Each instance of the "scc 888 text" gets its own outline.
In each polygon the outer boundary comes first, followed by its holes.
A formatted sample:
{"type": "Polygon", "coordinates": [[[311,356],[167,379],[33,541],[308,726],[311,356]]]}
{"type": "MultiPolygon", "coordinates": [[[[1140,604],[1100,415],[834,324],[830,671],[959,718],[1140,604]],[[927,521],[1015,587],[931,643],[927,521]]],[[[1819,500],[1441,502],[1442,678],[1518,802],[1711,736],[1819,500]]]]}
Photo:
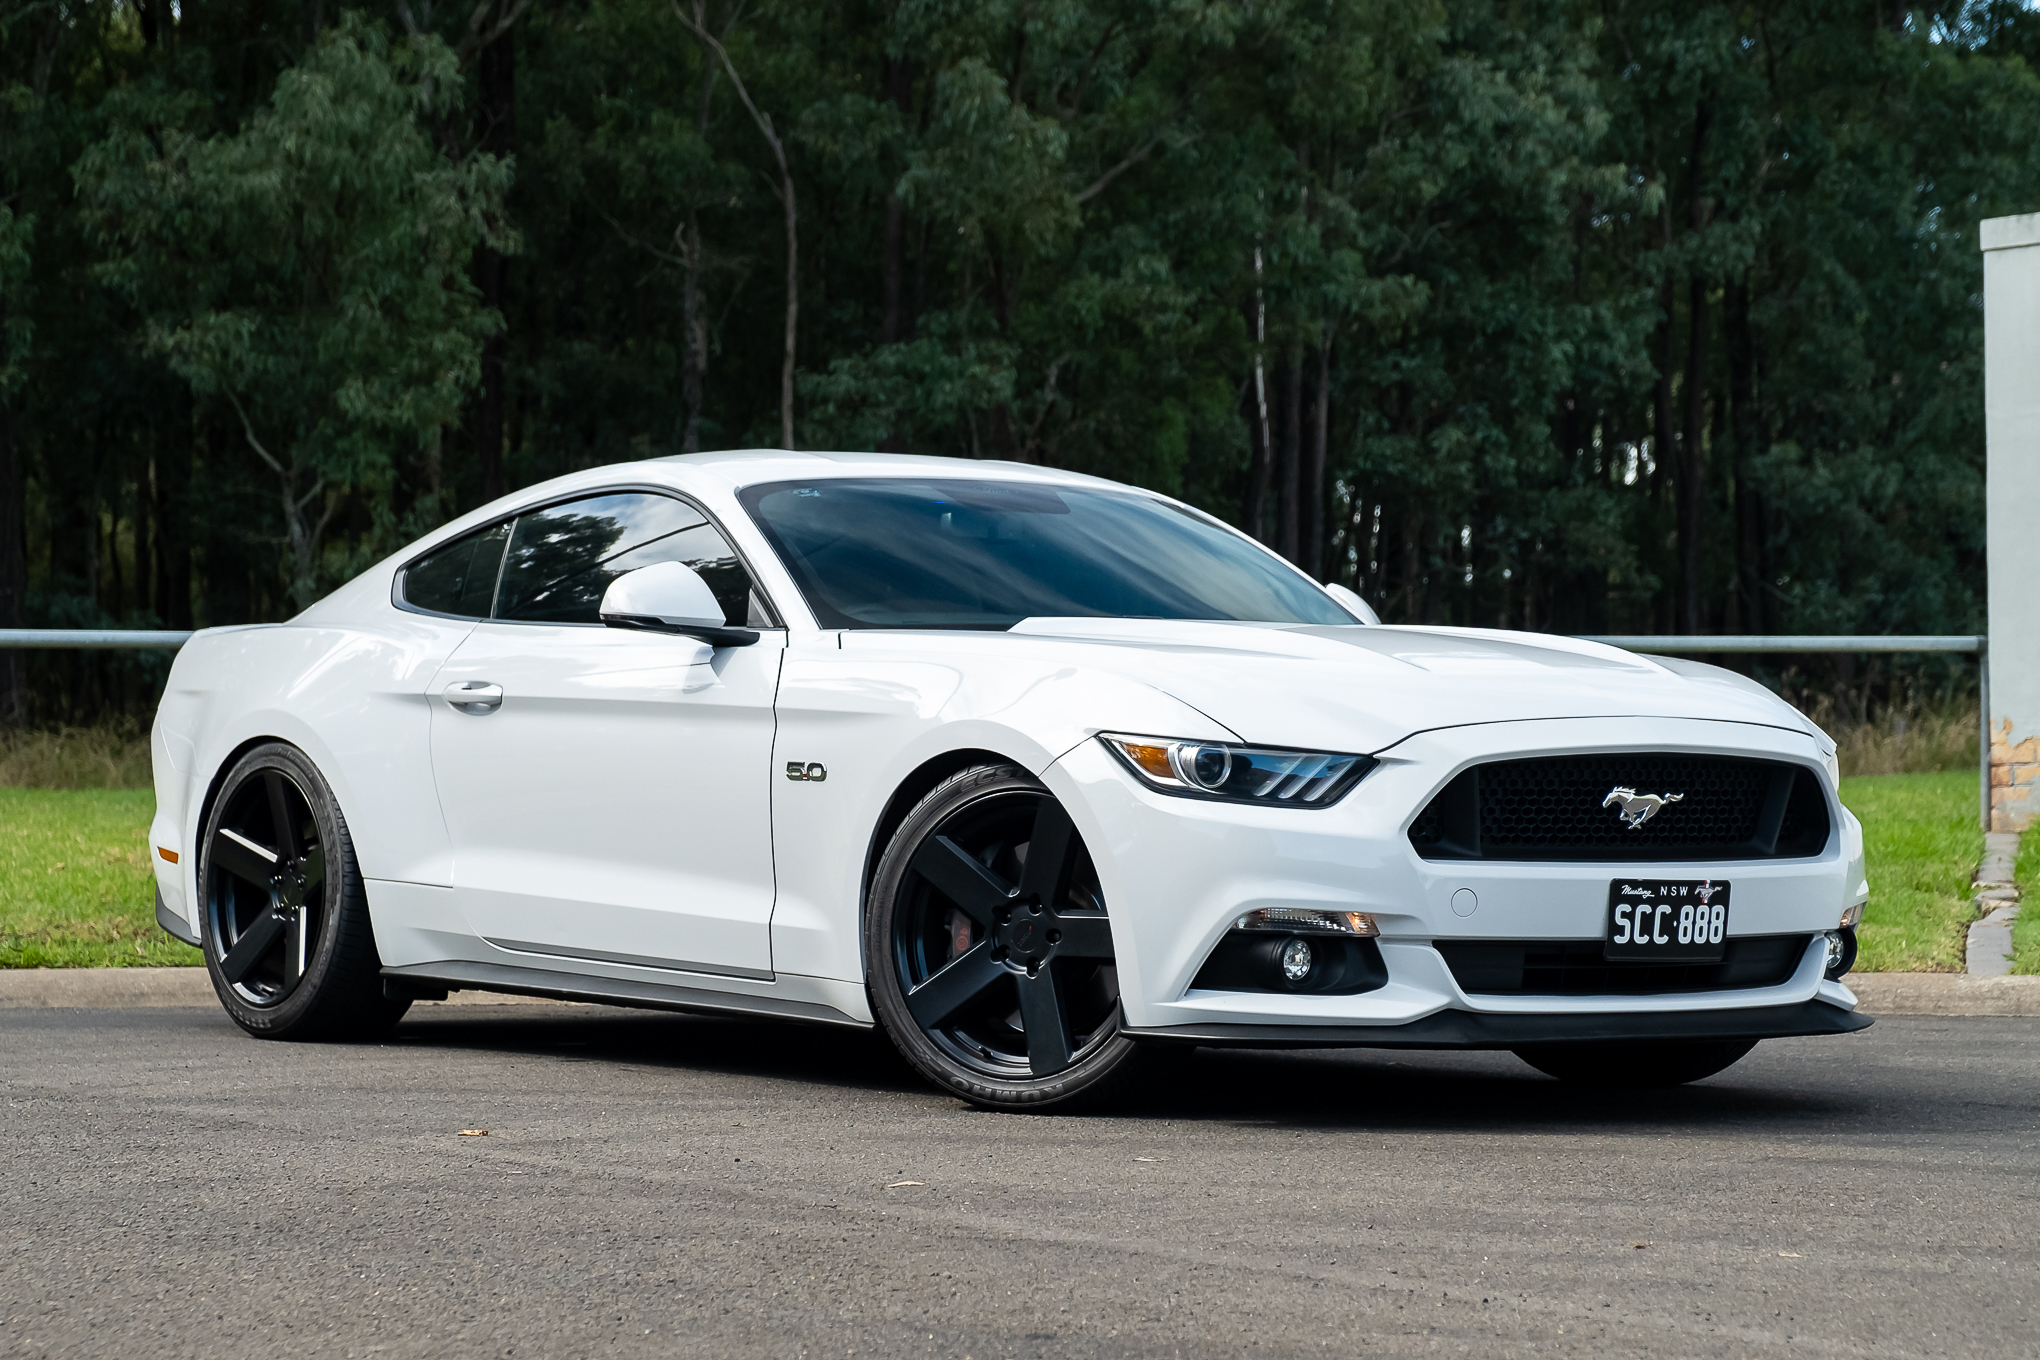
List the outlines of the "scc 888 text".
{"type": "Polygon", "coordinates": [[[1686,905],[1681,906],[1676,933],[1679,944],[1717,944],[1722,942],[1725,930],[1726,905],[1686,905]]]}

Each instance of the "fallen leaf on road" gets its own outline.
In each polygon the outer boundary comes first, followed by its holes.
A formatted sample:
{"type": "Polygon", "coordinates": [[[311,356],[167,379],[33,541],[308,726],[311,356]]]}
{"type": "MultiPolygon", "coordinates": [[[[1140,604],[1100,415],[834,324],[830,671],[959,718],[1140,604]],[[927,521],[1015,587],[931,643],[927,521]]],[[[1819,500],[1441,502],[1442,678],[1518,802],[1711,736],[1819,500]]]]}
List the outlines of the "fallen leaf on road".
{"type": "Polygon", "coordinates": [[[1802,1259],[1801,1254],[1781,1251],[1776,1254],[1782,1258],[1802,1259]]]}
{"type": "Polygon", "coordinates": [[[466,1137],[479,1137],[488,1135],[488,1129],[475,1128],[477,1129],[464,1129],[459,1131],[459,1136],[466,1137]]]}
{"type": "Polygon", "coordinates": [[[921,1186],[926,1183],[912,1180],[905,1180],[890,1184],[885,1188],[897,1188],[907,1186],[921,1186]]]}
{"type": "Polygon", "coordinates": [[[1640,1250],[1648,1248],[1653,1243],[1646,1241],[1633,1241],[1631,1244],[1632,1248],[1640,1250]]]}

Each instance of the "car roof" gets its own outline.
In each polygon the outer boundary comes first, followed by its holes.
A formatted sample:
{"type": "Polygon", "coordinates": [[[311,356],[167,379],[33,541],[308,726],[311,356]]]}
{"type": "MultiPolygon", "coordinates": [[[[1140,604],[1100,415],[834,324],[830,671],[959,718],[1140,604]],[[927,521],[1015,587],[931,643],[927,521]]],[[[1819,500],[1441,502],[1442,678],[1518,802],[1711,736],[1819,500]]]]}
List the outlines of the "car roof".
{"type": "Polygon", "coordinates": [[[675,455],[648,461],[702,469],[734,488],[775,481],[872,476],[909,476],[1027,481],[1138,490],[1112,481],[1075,472],[1012,461],[885,453],[751,449],[675,455]]]}

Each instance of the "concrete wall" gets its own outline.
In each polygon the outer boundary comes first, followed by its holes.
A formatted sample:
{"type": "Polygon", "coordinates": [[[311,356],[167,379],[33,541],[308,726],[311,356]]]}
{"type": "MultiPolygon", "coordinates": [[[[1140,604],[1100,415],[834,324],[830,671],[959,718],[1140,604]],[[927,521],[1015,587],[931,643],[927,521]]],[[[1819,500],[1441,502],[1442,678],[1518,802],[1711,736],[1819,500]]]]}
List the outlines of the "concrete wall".
{"type": "Polygon", "coordinates": [[[2040,213],[1983,221],[1986,366],[1988,614],[1991,741],[1991,830],[2022,831],[2040,815],[2040,213]]]}

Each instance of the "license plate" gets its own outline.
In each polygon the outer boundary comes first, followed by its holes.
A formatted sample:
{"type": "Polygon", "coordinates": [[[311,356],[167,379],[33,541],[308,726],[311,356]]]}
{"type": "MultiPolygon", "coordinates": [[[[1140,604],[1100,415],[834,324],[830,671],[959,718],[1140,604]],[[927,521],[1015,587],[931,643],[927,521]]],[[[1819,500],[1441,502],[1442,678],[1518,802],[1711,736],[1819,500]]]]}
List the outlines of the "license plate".
{"type": "Polygon", "coordinates": [[[1729,885],[1726,881],[1615,879],[1611,884],[1604,957],[1610,960],[1642,960],[1675,963],[1720,961],[1723,957],[1729,906],[1729,885]]]}

